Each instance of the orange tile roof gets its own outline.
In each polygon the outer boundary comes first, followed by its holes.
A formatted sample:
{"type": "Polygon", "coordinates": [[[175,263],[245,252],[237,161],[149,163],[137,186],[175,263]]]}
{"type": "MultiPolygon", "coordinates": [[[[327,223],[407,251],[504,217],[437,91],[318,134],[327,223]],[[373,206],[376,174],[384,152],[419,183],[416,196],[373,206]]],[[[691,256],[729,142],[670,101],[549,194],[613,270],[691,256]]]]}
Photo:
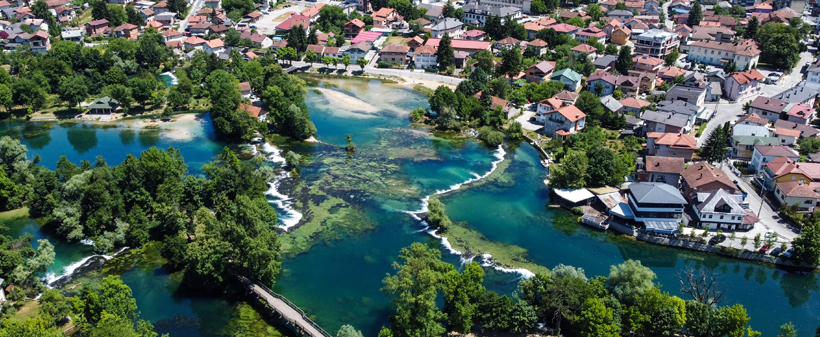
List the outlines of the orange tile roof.
{"type": "Polygon", "coordinates": [[[572,123],[586,117],[586,114],[573,105],[569,105],[560,108],[555,111],[559,113],[572,123]]]}
{"type": "Polygon", "coordinates": [[[666,133],[650,132],[646,134],[648,138],[655,138],[654,143],[660,145],[667,145],[674,148],[695,150],[698,148],[696,139],[692,136],[688,134],[666,133]]]}

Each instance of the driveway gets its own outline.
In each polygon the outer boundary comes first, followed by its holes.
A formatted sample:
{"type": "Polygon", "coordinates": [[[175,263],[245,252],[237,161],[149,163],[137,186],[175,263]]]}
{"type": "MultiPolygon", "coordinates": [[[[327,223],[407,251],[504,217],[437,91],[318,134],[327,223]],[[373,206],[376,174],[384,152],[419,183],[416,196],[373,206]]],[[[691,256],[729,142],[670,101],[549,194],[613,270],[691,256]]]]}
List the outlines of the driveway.
{"type": "Polygon", "coordinates": [[[532,131],[538,131],[543,129],[544,125],[534,123],[529,119],[535,115],[535,111],[530,111],[529,106],[525,106],[523,111],[521,115],[514,120],[518,121],[524,129],[532,131]]]}
{"type": "Polygon", "coordinates": [[[295,4],[290,7],[277,10],[271,11],[267,15],[263,15],[254,25],[256,25],[258,33],[265,35],[274,35],[276,31],[275,27],[286,19],[290,13],[298,13],[305,9],[304,5],[300,4],[295,4]]]}

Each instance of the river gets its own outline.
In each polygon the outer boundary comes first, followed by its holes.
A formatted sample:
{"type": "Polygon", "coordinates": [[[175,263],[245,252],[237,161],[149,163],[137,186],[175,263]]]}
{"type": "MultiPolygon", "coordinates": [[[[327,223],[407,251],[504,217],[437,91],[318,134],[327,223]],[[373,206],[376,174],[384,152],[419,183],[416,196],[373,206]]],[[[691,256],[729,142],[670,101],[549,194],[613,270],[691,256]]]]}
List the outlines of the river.
{"type": "MultiPolygon", "coordinates": [[[[284,182],[280,192],[293,196],[298,186],[306,186],[340,200],[327,210],[329,223],[317,242],[310,244],[291,238],[301,235],[298,226],[283,238],[295,250],[283,261],[282,274],[274,288],[310,314],[328,331],[334,334],[342,324],[352,324],[369,336],[376,335],[380,327],[388,324],[389,299],[380,292],[381,283],[401,249],[418,240],[443,249],[444,260],[459,265],[459,258],[440,246],[440,241],[426,234],[417,220],[405,212],[419,210],[423,197],[490,171],[496,151],[471,140],[438,138],[410,125],[405,117],[414,107],[428,105],[423,96],[404,88],[376,81],[311,79],[307,82],[323,90],[309,91],[306,101],[318,130],[317,139],[332,145],[344,146],[349,134],[357,146],[357,152],[347,159],[344,150],[325,145],[279,144],[306,156],[310,162],[301,169],[301,176],[284,182]],[[349,225],[353,222],[372,224],[366,229],[349,225]]],[[[747,308],[753,327],[767,335],[776,335],[780,324],[792,321],[803,335],[814,331],[820,321],[820,284],[816,274],[792,272],[766,265],[638,243],[580,226],[563,210],[545,207],[549,193],[542,183],[543,173],[536,151],[525,144],[507,144],[506,158],[511,161],[500,180],[451,193],[442,198],[453,221],[466,221],[489,239],[524,247],[531,261],[550,268],[560,263],[584,268],[587,276],[608,274],[610,265],[636,258],[654,270],[664,291],[679,295],[677,273],[688,266],[709,268],[721,275],[723,286],[728,289],[723,304],[741,303],[747,308]]],[[[96,127],[83,124],[51,125],[11,122],[0,125],[0,131],[20,137],[29,149],[29,159],[40,154],[43,165],[53,169],[61,154],[76,163],[102,155],[111,166],[120,163],[128,153],[137,154],[151,146],[179,148],[194,175],[226,145],[215,140],[208,118],[170,127],[96,127]]],[[[215,298],[188,298],[174,294],[178,283],[158,266],[152,268],[135,268],[123,274],[123,279],[133,290],[142,315],[156,324],[159,332],[168,332],[175,336],[222,336],[233,305],[215,298]]],[[[7,221],[13,235],[27,232],[55,243],[58,258],[48,273],[61,274],[65,268],[91,254],[91,245],[61,243],[39,229],[35,221],[23,218],[7,221]]],[[[488,289],[511,294],[520,275],[489,270],[485,282],[488,289]]],[[[283,207],[303,206],[298,195],[283,207]]],[[[283,216],[287,210],[272,203],[283,216]]]]}

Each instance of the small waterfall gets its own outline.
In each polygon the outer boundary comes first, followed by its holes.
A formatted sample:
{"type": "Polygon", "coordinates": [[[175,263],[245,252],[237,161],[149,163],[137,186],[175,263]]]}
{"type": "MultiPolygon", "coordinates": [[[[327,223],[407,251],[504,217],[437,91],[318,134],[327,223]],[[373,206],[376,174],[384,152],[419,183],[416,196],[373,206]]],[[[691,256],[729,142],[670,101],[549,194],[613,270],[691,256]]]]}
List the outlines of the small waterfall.
{"type": "Polygon", "coordinates": [[[112,255],[95,254],[84,258],[63,268],[61,276],[54,273],[47,273],[43,280],[49,288],[59,288],[69,283],[83,275],[91,271],[100,269],[104,263],[129,248],[128,247],[124,247],[112,255]]]}
{"type": "MultiPolygon", "coordinates": [[[[284,212],[284,214],[279,214],[279,219],[282,225],[279,227],[286,231],[290,228],[298,224],[302,217],[301,213],[292,208],[292,198],[279,192],[280,182],[289,176],[289,172],[285,171],[277,176],[273,182],[268,183],[270,189],[264,193],[270,197],[269,203],[273,204],[284,212]]],[[[267,143],[261,144],[261,153],[266,154],[266,161],[272,162],[284,167],[285,159],[282,155],[282,150],[275,147],[267,143]]]]}

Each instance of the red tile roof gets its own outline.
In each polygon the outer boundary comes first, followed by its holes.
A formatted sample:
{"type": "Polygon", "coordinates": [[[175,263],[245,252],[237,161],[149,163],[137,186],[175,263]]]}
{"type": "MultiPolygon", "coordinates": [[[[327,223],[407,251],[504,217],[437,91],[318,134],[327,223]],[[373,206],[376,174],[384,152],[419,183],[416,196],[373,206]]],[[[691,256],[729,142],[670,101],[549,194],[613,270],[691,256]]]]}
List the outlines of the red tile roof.
{"type": "Polygon", "coordinates": [[[707,162],[703,161],[694,164],[687,169],[682,173],[682,177],[686,185],[694,189],[698,189],[702,186],[715,182],[723,184],[727,190],[736,191],[737,187],[731,179],[720,169],[715,167],[707,162]]]}
{"type": "Polygon", "coordinates": [[[809,184],[801,181],[789,181],[777,183],[777,187],[786,197],[803,198],[812,198],[816,199],[820,197],[809,184]]]}
{"type": "Polygon", "coordinates": [[[283,22],[276,26],[276,29],[283,30],[289,30],[294,27],[301,26],[306,29],[310,27],[310,18],[302,15],[292,15],[287,19],[283,22]]]}
{"type": "Polygon", "coordinates": [[[646,156],[646,171],[648,172],[681,174],[685,168],[685,162],[684,158],[676,157],[650,156],[646,156]]]}
{"type": "Polygon", "coordinates": [[[682,149],[688,149],[695,150],[698,148],[697,144],[697,140],[692,136],[688,134],[666,133],[652,132],[647,133],[647,138],[654,138],[654,143],[658,145],[667,145],[673,148],[682,149]]]}
{"type": "Polygon", "coordinates": [[[569,105],[560,108],[555,111],[559,113],[572,123],[586,117],[586,114],[573,105],[569,105]]]}

